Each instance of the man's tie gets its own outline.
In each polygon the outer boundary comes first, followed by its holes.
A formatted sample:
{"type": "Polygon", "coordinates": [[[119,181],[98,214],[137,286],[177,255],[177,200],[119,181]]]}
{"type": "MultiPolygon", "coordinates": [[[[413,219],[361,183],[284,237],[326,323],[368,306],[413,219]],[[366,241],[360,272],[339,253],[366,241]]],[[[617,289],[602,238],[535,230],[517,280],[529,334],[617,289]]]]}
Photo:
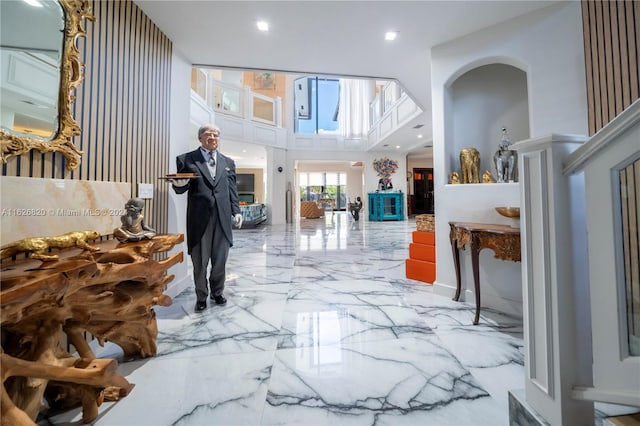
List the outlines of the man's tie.
{"type": "Polygon", "coordinates": [[[208,167],[212,178],[215,179],[216,169],[215,165],[215,161],[214,152],[210,151],[208,153],[209,157],[208,162],[208,167]]]}

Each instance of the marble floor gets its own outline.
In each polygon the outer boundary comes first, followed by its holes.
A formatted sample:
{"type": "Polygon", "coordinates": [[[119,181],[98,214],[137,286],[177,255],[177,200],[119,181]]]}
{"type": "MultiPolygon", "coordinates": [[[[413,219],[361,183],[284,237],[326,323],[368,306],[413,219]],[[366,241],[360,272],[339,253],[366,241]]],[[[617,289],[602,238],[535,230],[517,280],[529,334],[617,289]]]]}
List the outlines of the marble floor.
{"type": "MultiPolygon", "coordinates": [[[[191,287],[177,297],[171,307],[156,308],[158,319],[158,356],[147,360],[121,361],[119,369],[135,386],[131,394],[122,400],[102,404],[97,425],[508,425],[508,390],[524,387],[522,320],[483,308],[480,326],[471,325],[475,308],[434,294],[430,285],[405,278],[405,261],[415,221],[385,222],[354,221],[349,214],[341,212],[318,219],[304,219],[290,225],[264,226],[236,231],[227,269],[226,307],[211,306],[201,313],[194,313],[195,296],[191,287]]],[[[40,424],[79,424],[79,411],[72,411],[40,420],[40,424]]]]}

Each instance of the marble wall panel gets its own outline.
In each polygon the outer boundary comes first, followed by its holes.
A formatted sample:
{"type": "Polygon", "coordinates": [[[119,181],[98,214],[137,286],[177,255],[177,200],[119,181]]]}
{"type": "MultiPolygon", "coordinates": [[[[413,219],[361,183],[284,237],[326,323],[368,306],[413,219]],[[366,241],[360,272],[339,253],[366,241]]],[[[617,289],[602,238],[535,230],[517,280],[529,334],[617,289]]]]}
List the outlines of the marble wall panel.
{"type": "Polygon", "coordinates": [[[50,236],[63,234],[72,231],[96,230],[102,235],[112,234],[114,229],[120,226],[120,217],[124,212],[124,205],[131,197],[131,183],[16,177],[2,176],[0,180],[0,200],[1,222],[0,243],[5,244],[28,237],[50,236]]]}

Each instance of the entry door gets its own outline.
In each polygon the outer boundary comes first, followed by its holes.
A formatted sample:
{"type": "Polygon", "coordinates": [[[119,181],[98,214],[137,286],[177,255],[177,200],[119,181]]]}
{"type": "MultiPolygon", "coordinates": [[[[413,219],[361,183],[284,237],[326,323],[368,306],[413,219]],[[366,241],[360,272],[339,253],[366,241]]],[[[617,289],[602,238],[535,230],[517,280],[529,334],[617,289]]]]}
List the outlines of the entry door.
{"type": "Polygon", "coordinates": [[[416,214],[434,214],[434,193],[433,172],[433,168],[422,168],[420,169],[414,168],[413,171],[414,192],[415,202],[414,209],[416,214]]]}

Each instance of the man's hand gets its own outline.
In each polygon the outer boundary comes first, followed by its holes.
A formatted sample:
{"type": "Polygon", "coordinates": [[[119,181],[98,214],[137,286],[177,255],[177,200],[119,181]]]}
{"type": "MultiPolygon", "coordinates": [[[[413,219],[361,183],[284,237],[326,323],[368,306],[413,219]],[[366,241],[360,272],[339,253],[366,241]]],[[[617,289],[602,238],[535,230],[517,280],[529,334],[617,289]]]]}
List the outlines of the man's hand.
{"type": "Polygon", "coordinates": [[[183,187],[189,184],[189,179],[184,179],[176,178],[174,179],[168,179],[168,180],[173,186],[178,187],[183,187]]]}
{"type": "Polygon", "coordinates": [[[234,216],[234,223],[235,227],[239,229],[242,226],[243,222],[242,214],[239,213],[234,216]]]}

